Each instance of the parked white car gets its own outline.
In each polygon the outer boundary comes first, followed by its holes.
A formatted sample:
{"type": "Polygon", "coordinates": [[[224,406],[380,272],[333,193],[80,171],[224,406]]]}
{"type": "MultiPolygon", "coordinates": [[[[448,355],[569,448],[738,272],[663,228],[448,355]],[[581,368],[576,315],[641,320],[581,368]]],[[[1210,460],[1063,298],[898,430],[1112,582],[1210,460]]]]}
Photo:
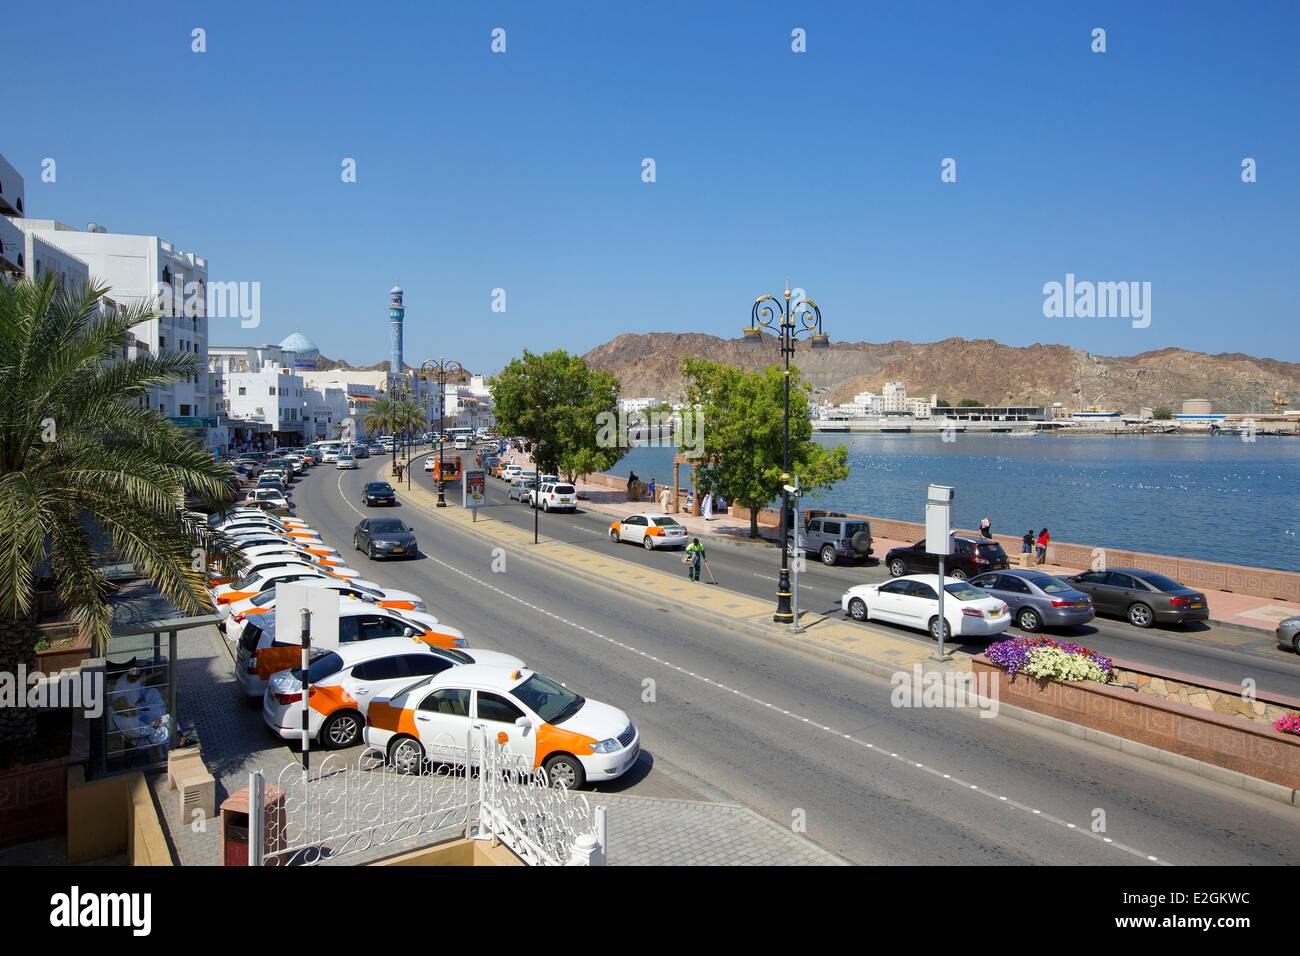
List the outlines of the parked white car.
{"type": "MultiPolygon", "coordinates": [[[[879,584],[858,585],[847,590],[841,597],[841,610],[857,621],[883,621],[928,632],[935,641],[939,636],[938,607],[939,575],[919,574],[896,578],[879,584]]],[[[991,637],[1005,632],[1012,622],[1007,604],[961,579],[946,576],[942,581],[945,590],[944,617],[947,624],[947,637],[991,637]]]]}
{"type": "Polygon", "coordinates": [[[639,732],[626,713],[610,705],[587,699],[551,679],[527,669],[474,664],[448,670],[386,699],[372,696],[364,736],[365,743],[383,752],[400,773],[420,773],[430,764],[454,757],[457,744],[462,751],[472,721],[485,724],[490,739],[504,735],[511,754],[545,770],[550,785],[572,789],[619,778],[635,764],[640,750],[639,732]]]}
{"type": "MultiPolygon", "coordinates": [[[[420,680],[479,660],[499,666],[522,667],[517,658],[488,651],[465,652],[437,648],[409,638],[397,637],[345,645],[320,655],[311,662],[307,676],[312,688],[308,713],[308,733],[329,749],[345,748],[360,741],[370,700],[401,690],[420,680]]],[[[297,667],[273,674],[264,693],[263,716],[268,726],[284,740],[301,737],[303,708],[303,675],[297,667]]]]}

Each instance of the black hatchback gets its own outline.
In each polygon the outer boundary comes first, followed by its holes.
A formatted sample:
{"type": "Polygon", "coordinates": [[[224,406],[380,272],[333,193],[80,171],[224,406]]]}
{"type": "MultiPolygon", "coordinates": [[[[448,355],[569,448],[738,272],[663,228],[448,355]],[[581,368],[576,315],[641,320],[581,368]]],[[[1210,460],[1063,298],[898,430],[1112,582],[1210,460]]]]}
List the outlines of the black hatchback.
{"type": "Polygon", "coordinates": [[[364,504],[368,507],[380,505],[395,506],[397,502],[395,492],[392,486],[386,482],[379,481],[367,483],[364,489],[363,496],[364,504]]]}
{"type": "MultiPolygon", "coordinates": [[[[975,536],[952,535],[952,554],[945,557],[944,575],[964,580],[982,573],[1007,569],[1010,565],[1005,551],[998,542],[975,536]]],[[[926,542],[922,540],[910,546],[893,548],[886,553],[885,563],[893,577],[900,577],[906,574],[938,572],[939,556],[926,552],[926,542]]]]}

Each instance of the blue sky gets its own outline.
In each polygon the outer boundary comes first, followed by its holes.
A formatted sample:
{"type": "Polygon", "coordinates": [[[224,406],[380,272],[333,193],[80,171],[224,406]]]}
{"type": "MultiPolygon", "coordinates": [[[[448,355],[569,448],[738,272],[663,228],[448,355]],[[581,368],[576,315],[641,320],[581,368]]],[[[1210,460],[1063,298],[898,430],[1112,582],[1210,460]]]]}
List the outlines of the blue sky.
{"type": "Polygon", "coordinates": [[[7,13],[6,72],[34,108],[7,111],[0,150],[26,176],[29,215],[161,236],[210,259],[211,278],[262,283],[262,328],[213,327],[214,344],[275,341],[299,327],[328,355],[366,364],[386,357],[386,291],[397,280],[407,289],[407,362],[442,353],[490,372],[524,348],[584,351],[622,332],[687,331],[737,335],[757,294],[779,291],[785,276],[819,300],[832,340],[992,338],[1014,345],[1058,341],[1108,355],[1175,346],[1299,360],[1300,256],[1299,3],[1120,3],[468,2],[451,3],[20,4],[7,13]],[[1152,282],[1152,324],[1139,330],[1123,319],[1045,319],[1042,286],[1069,273],[1086,280],[1152,282]],[[1256,158],[1259,182],[1241,183],[1242,158],[1256,158]],[[58,182],[41,183],[42,158],[58,160],[58,182]],[[1092,28],[1107,29],[1107,53],[1090,52],[1092,28]],[[957,183],[939,182],[944,157],[957,159],[957,183]],[[192,28],[207,30],[207,53],[190,52],[192,28]],[[489,51],[494,27],[506,29],[507,53],[489,51]],[[807,53],[791,52],[791,30],[807,30],[807,53]],[[341,182],[342,159],[356,158],[357,183],[341,182]],[[657,182],[641,182],[642,158],[655,159],[657,182]],[[493,288],[506,289],[506,313],[491,311],[493,288]]]}

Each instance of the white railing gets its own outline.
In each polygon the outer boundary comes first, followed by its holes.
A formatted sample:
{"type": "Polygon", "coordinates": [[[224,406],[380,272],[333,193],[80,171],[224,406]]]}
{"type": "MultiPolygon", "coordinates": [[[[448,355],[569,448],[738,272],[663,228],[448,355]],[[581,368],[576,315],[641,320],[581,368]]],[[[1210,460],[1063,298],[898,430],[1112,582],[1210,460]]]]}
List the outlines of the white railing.
{"type": "Polygon", "coordinates": [[[399,772],[380,751],[369,747],[355,760],[328,754],[307,773],[294,763],[282,769],[272,787],[259,770],[249,774],[250,865],[311,865],[336,862],[365,853],[377,859],[398,850],[401,843],[412,849],[460,836],[503,844],[528,865],[600,865],[605,862],[606,808],[591,806],[586,796],[550,786],[545,772],[492,739],[482,724],[476,724],[461,745],[448,736],[434,743],[439,762],[428,761],[417,774],[399,772]]]}

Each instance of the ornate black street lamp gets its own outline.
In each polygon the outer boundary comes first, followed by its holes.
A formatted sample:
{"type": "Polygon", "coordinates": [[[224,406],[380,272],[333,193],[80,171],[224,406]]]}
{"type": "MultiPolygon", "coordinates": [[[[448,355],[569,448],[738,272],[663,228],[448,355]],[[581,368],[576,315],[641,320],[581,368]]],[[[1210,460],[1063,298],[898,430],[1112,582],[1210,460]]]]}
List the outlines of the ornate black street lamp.
{"type": "Polygon", "coordinates": [[[445,413],[445,386],[449,374],[459,374],[464,372],[464,368],[458,361],[445,359],[442,355],[436,360],[428,359],[423,362],[420,368],[421,379],[433,373],[439,383],[438,400],[438,480],[437,485],[438,493],[436,507],[446,507],[443,460],[443,420],[445,413]]]}
{"type": "Polygon", "coordinates": [[[776,296],[764,295],[756,300],[752,308],[751,325],[743,330],[745,346],[754,348],[760,345],[765,330],[778,336],[783,363],[784,385],[784,410],[781,530],[781,562],[777,595],[777,608],[773,619],[776,623],[795,625],[791,602],[791,590],[789,570],[789,532],[790,496],[786,488],[790,483],[789,417],[790,413],[790,360],[795,350],[797,336],[808,333],[811,349],[823,349],[829,347],[829,338],[822,330],[822,316],[815,301],[805,299],[792,305],[788,282],[783,301],[776,296]]]}

